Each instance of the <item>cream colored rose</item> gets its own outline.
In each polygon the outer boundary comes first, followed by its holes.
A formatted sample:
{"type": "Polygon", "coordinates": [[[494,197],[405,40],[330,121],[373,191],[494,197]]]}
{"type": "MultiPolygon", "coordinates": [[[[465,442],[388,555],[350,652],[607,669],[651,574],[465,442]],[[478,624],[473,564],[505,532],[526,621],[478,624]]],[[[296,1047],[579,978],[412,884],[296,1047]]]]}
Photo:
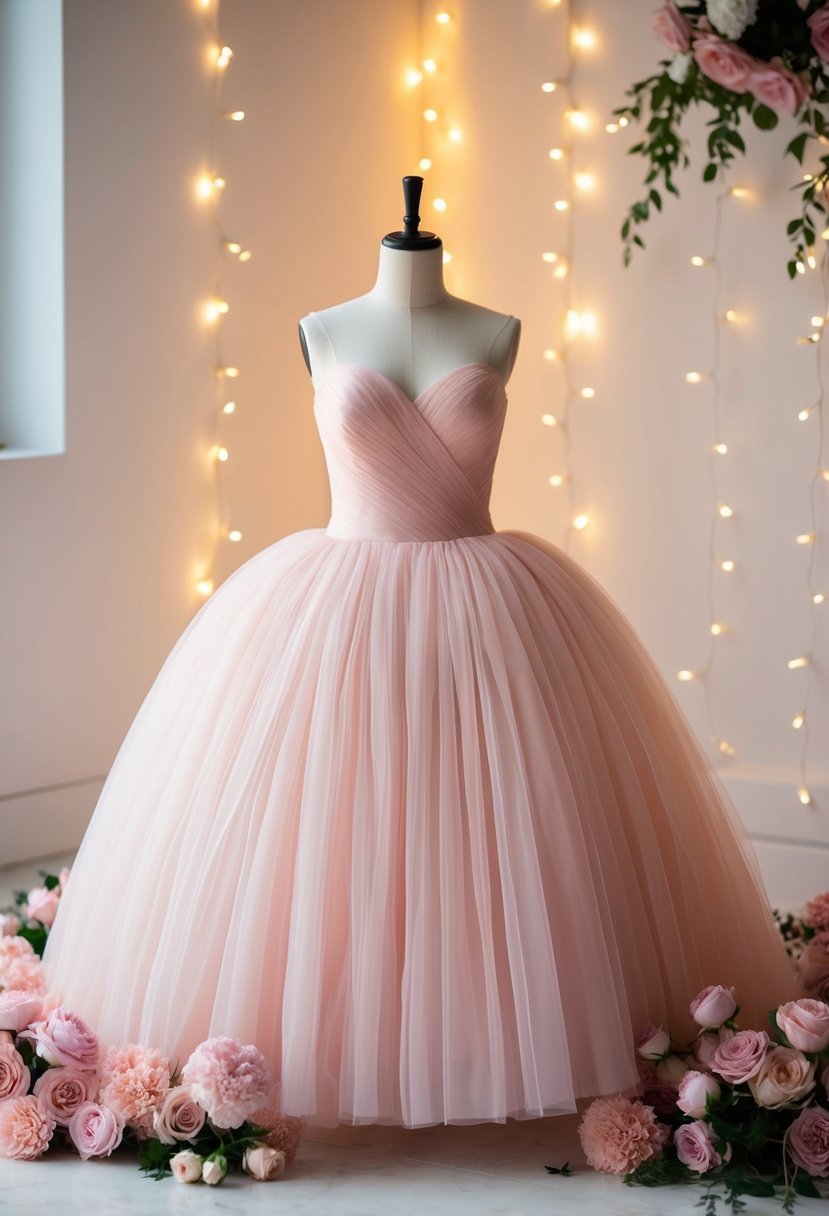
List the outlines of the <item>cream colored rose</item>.
{"type": "Polygon", "coordinates": [[[191,1140],[198,1134],[204,1124],[206,1112],[193,1098],[188,1086],[181,1085],[169,1088],[161,1105],[153,1112],[153,1126],[156,1135],[161,1142],[170,1145],[183,1140],[191,1140]]]}
{"type": "Polygon", "coordinates": [[[273,1180],[281,1176],[285,1169],[286,1161],[285,1151],[272,1148],[266,1144],[260,1143],[244,1151],[242,1164],[244,1170],[257,1180],[273,1180]]]}
{"type": "Polygon", "coordinates": [[[660,1081],[670,1084],[677,1085],[688,1070],[688,1066],[678,1055],[669,1055],[663,1060],[659,1062],[655,1065],[655,1072],[660,1081]]]}
{"type": "Polygon", "coordinates": [[[758,1072],[747,1080],[748,1085],[758,1105],[769,1108],[778,1108],[797,1101],[815,1087],[815,1061],[809,1061],[800,1050],[777,1045],[769,1048],[758,1072]]]}
{"type": "Polygon", "coordinates": [[[670,1036],[661,1026],[650,1024],[642,1030],[636,1041],[636,1050],[641,1057],[647,1060],[656,1060],[670,1050],[671,1043],[670,1036]]]}
{"type": "Polygon", "coordinates": [[[174,1177],[180,1182],[195,1182],[200,1180],[202,1176],[202,1159],[200,1155],[190,1150],[182,1150],[171,1157],[170,1164],[174,1177]]]}
{"type": "Polygon", "coordinates": [[[785,1003],[778,1007],[776,1014],[777,1023],[791,1045],[801,1051],[820,1052],[829,1045],[829,1004],[820,1000],[807,997],[785,1003]]]}

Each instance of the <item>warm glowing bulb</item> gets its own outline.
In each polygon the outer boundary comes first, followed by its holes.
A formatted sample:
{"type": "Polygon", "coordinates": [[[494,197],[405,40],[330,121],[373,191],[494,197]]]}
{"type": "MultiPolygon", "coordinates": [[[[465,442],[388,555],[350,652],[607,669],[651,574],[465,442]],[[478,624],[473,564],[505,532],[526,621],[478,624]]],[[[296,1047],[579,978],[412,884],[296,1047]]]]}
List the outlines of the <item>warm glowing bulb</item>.
{"type": "Polygon", "coordinates": [[[555,201],[554,206],[557,211],[562,212],[566,211],[569,206],[569,202],[565,199],[559,199],[555,201]]]}
{"type": "Polygon", "coordinates": [[[237,255],[241,253],[242,249],[241,245],[235,242],[225,242],[224,245],[227,250],[232,254],[237,255]]]}
{"type": "Polygon", "coordinates": [[[751,197],[752,191],[748,188],[739,186],[735,186],[730,189],[730,194],[734,197],[743,199],[751,197]]]}
{"type": "Polygon", "coordinates": [[[582,513],[575,516],[573,520],[573,526],[578,530],[582,530],[587,527],[589,520],[589,515],[585,513],[582,513]]]}
{"type": "Polygon", "coordinates": [[[816,315],[811,317],[810,322],[813,327],[819,328],[823,327],[826,323],[826,318],[823,316],[816,315]]]}
{"type": "Polygon", "coordinates": [[[723,455],[728,453],[728,447],[726,443],[717,443],[713,445],[713,451],[718,454],[723,455]]]}
{"type": "Polygon", "coordinates": [[[826,598],[823,593],[817,592],[812,597],[812,602],[819,605],[824,603],[826,598]]]}
{"type": "Polygon", "coordinates": [[[427,108],[423,113],[424,119],[429,122],[433,122],[436,121],[438,116],[437,111],[432,108],[427,108]]]}
{"type": "Polygon", "coordinates": [[[450,263],[452,259],[452,253],[444,249],[442,256],[442,260],[444,264],[450,263]]]}
{"type": "Polygon", "coordinates": [[[605,131],[612,134],[618,132],[620,128],[618,123],[614,122],[605,124],[605,131]]]}
{"type": "Polygon", "coordinates": [[[815,269],[817,264],[816,258],[813,252],[810,251],[807,260],[808,264],[811,269],[815,269]]]}
{"type": "Polygon", "coordinates": [[[573,45],[580,49],[593,49],[596,43],[596,38],[595,34],[592,30],[585,28],[578,28],[573,32],[572,41],[573,45]]]}
{"type": "Polygon", "coordinates": [[[551,348],[549,348],[544,350],[543,355],[544,359],[548,361],[554,361],[558,360],[559,356],[557,351],[551,348]]]}
{"type": "Polygon", "coordinates": [[[547,263],[555,263],[558,259],[558,254],[554,252],[550,251],[542,252],[542,260],[547,263]]]}
{"type": "Polygon", "coordinates": [[[435,72],[437,68],[436,60],[429,58],[423,60],[422,65],[424,70],[430,74],[435,72]]]}
{"type": "Polygon", "coordinates": [[[214,179],[206,175],[204,175],[198,179],[196,186],[196,191],[198,196],[203,199],[208,199],[212,197],[215,188],[214,179]]]}
{"type": "Polygon", "coordinates": [[[579,172],[574,175],[574,182],[577,187],[584,191],[589,191],[595,186],[595,178],[591,173],[585,172],[579,172]]]}
{"type": "Polygon", "coordinates": [[[436,14],[436,21],[440,24],[447,24],[450,22],[451,18],[450,14],[445,11],[441,11],[436,14]]]}
{"type": "Polygon", "coordinates": [[[735,565],[734,561],[731,559],[723,559],[718,563],[720,568],[725,572],[733,572],[735,565]]]}
{"type": "Polygon", "coordinates": [[[560,487],[563,483],[564,479],[561,474],[552,474],[548,479],[550,485],[554,487],[560,487]]]}
{"type": "Polygon", "coordinates": [[[732,744],[725,740],[719,740],[717,745],[721,753],[728,755],[733,755],[735,750],[732,744]]]}
{"type": "Polygon", "coordinates": [[[541,84],[541,89],[546,93],[551,93],[555,92],[558,87],[558,82],[554,81],[546,81],[541,84]]]}
{"type": "Polygon", "coordinates": [[[788,661],[787,667],[792,670],[808,666],[809,662],[808,656],[801,656],[788,661]]]}
{"type": "Polygon", "coordinates": [[[446,211],[447,205],[446,201],[442,198],[438,197],[433,200],[433,206],[437,211],[442,212],[446,211]]]}
{"type": "Polygon", "coordinates": [[[690,384],[699,384],[705,377],[704,373],[697,371],[691,371],[685,374],[685,381],[690,384]]]}
{"type": "Polygon", "coordinates": [[[237,528],[228,532],[228,539],[233,542],[239,542],[242,538],[242,533],[237,528]]]}
{"type": "Polygon", "coordinates": [[[677,672],[677,677],[680,681],[687,682],[692,680],[696,677],[693,671],[687,669],[683,669],[677,672]]]}
{"type": "Polygon", "coordinates": [[[815,410],[815,406],[808,406],[800,410],[797,415],[798,421],[806,421],[815,410]]]}
{"type": "Polygon", "coordinates": [[[419,162],[419,167],[423,170],[427,170],[431,168],[432,162],[430,158],[421,158],[419,162]]]}
{"type": "Polygon", "coordinates": [[[221,366],[217,368],[217,375],[221,378],[227,377],[228,378],[237,378],[239,375],[239,371],[238,367],[232,366],[221,366]]]}
{"type": "Polygon", "coordinates": [[[581,397],[585,399],[591,399],[595,398],[596,394],[596,390],[591,387],[583,387],[580,392],[581,397]]]}
{"type": "Polygon", "coordinates": [[[210,322],[216,321],[220,315],[225,314],[229,311],[229,305],[226,300],[217,299],[208,302],[205,306],[204,312],[206,320],[210,322]]]}
{"type": "Polygon", "coordinates": [[[815,532],[807,532],[807,533],[796,535],[796,543],[801,544],[811,544],[815,539],[815,532]]]}
{"type": "Polygon", "coordinates": [[[230,121],[239,122],[244,120],[245,116],[245,112],[242,110],[227,111],[223,115],[224,118],[230,121]]]}
{"type": "Polygon", "coordinates": [[[724,319],[729,322],[735,322],[738,320],[738,316],[737,312],[733,309],[727,309],[724,315],[724,319]]]}
{"type": "Polygon", "coordinates": [[[409,68],[406,73],[406,83],[411,87],[415,87],[423,80],[423,73],[419,69],[413,68],[409,68]]]}
{"type": "Polygon", "coordinates": [[[711,259],[705,257],[700,255],[695,255],[690,258],[691,265],[698,268],[708,265],[711,259]]]}
{"type": "Polygon", "coordinates": [[[251,259],[253,253],[248,249],[242,249],[238,256],[240,262],[245,262],[251,259]]]}
{"type": "Polygon", "coordinates": [[[810,793],[807,787],[803,786],[799,786],[797,791],[800,802],[805,805],[810,805],[812,801],[810,793]]]}
{"type": "Polygon", "coordinates": [[[798,730],[802,727],[805,721],[805,712],[803,711],[797,713],[792,720],[792,725],[793,729],[798,730]]]}
{"type": "Polygon", "coordinates": [[[563,149],[556,147],[549,149],[549,157],[555,161],[563,159],[565,152],[563,149]]]}
{"type": "Polygon", "coordinates": [[[218,67],[225,68],[234,54],[231,48],[227,46],[222,46],[220,47],[216,47],[215,54],[215,60],[218,67]]]}
{"type": "Polygon", "coordinates": [[[720,622],[713,622],[710,627],[710,631],[713,636],[721,636],[725,632],[726,626],[720,622]]]}
{"type": "Polygon", "coordinates": [[[553,271],[553,277],[557,279],[562,279],[567,276],[568,270],[567,263],[560,260],[553,271]]]}
{"type": "Polygon", "coordinates": [[[223,408],[223,412],[228,415],[234,413],[236,408],[236,404],[235,401],[229,401],[224,404],[223,408]]]}
{"type": "Polygon", "coordinates": [[[229,458],[229,454],[228,449],[222,446],[219,446],[216,451],[217,459],[221,462],[226,462],[229,458]]]}
{"type": "Polygon", "coordinates": [[[197,584],[197,589],[200,594],[207,596],[213,591],[213,580],[209,579],[205,579],[199,580],[197,584]]]}
{"type": "Polygon", "coordinates": [[[455,142],[460,142],[463,137],[462,131],[456,127],[448,129],[447,135],[450,141],[455,142]]]}
{"type": "Polygon", "coordinates": [[[547,413],[541,415],[541,420],[543,424],[550,427],[555,426],[557,421],[554,415],[547,413]]]}
{"type": "Polygon", "coordinates": [[[571,125],[578,129],[585,129],[589,124],[589,120],[587,116],[583,111],[575,110],[568,110],[567,117],[571,125]]]}
{"type": "Polygon", "coordinates": [[[804,264],[801,260],[796,260],[796,269],[799,274],[805,274],[806,268],[804,264]]]}
{"type": "Polygon", "coordinates": [[[731,507],[724,503],[720,503],[717,508],[719,515],[724,518],[727,518],[733,516],[733,511],[731,507]]]}

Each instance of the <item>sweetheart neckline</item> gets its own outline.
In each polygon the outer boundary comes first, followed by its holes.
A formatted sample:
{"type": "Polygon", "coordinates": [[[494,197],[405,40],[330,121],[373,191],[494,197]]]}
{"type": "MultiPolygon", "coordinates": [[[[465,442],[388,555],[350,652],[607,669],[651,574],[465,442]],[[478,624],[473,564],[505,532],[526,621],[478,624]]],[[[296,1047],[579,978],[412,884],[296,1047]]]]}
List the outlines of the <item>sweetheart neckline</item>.
{"type": "Polygon", "coordinates": [[[450,377],[458,372],[474,368],[482,368],[494,374],[500,383],[503,391],[506,396],[506,382],[500,372],[490,364],[478,361],[472,361],[455,366],[440,376],[412,399],[397,383],[380,370],[368,365],[348,361],[338,362],[323,376],[319,385],[315,387],[314,396],[318,395],[334,373],[341,368],[356,368],[373,374],[399,393],[409,404],[416,408],[421,401],[450,377]]]}

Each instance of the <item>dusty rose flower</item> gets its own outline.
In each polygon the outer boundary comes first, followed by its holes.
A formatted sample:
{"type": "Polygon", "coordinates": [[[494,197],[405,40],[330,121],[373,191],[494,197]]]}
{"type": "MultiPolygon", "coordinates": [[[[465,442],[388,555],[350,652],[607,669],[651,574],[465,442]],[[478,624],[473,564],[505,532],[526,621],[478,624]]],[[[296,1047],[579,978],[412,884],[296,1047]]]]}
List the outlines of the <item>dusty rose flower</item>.
{"type": "Polygon", "coordinates": [[[695,1042],[692,1065],[701,1071],[710,1071],[711,1061],[717,1049],[727,1038],[732,1038],[735,1032],[731,1029],[726,1027],[722,1027],[716,1032],[709,1031],[701,1033],[695,1042]]]}
{"type": "Polygon", "coordinates": [[[770,1040],[767,1031],[741,1030],[722,1043],[715,1052],[711,1062],[712,1070],[734,1085],[746,1081],[760,1069],[770,1040]]]}
{"type": "Polygon", "coordinates": [[[829,1111],[819,1105],[809,1105],[804,1108],[788,1129],[787,1140],[788,1147],[794,1162],[813,1177],[829,1177],[829,1111]]]}
{"type": "Polygon", "coordinates": [[[696,39],[693,46],[693,53],[700,70],[713,81],[725,88],[738,93],[745,92],[749,86],[749,81],[757,61],[739,47],[715,35],[704,34],[696,39]]]}
{"type": "Polygon", "coordinates": [[[202,1176],[202,1157],[191,1150],[181,1150],[170,1158],[170,1165],[174,1176],[178,1181],[190,1183],[199,1181],[202,1176]]]}
{"type": "Polygon", "coordinates": [[[670,1134],[670,1128],[655,1121],[653,1109],[637,1099],[631,1100],[621,1095],[596,1098],[586,1110],[577,1129],[587,1162],[595,1170],[618,1174],[628,1173],[644,1161],[661,1155],[663,1146],[670,1134]]]}
{"type": "Polygon", "coordinates": [[[169,1088],[161,1106],[154,1112],[153,1125],[156,1136],[161,1142],[169,1145],[179,1141],[193,1139],[203,1127],[206,1115],[205,1110],[194,1100],[188,1086],[179,1085],[169,1088]]]}
{"type": "Polygon", "coordinates": [[[788,1002],[778,1007],[776,1014],[777,1024],[792,1046],[806,1052],[819,1052],[829,1045],[829,1003],[807,997],[788,1002]]]}
{"type": "Polygon", "coordinates": [[[13,1044],[5,1042],[0,1044],[0,1101],[28,1093],[30,1082],[30,1073],[22,1057],[13,1044]]]}
{"type": "Polygon", "coordinates": [[[188,1085],[195,1100],[206,1110],[211,1121],[219,1128],[237,1128],[252,1111],[263,1105],[269,1098],[273,1077],[271,1066],[259,1049],[253,1044],[243,1045],[236,1039],[226,1036],[214,1036],[197,1046],[181,1070],[181,1081],[188,1085]]]}
{"type": "Polygon", "coordinates": [[[99,1051],[99,1037],[79,1015],[61,1005],[50,1011],[46,1017],[33,1023],[27,1030],[22,1031],[19,1037],[32,1041],[35,1045],[36,1053],[52,1065],[74,1065],[80,1068],[96,1068],[99,1051]]]}
{"type": "Polygon", "coordinates": [[[31,959],[37,957],[32,945],[27,938],[17,935],[0,937],[0,983],[5,985],[5,971],[12,962],[23,957],[31,959]]]}
{"type": "Polygon", "coordinates": [[[17,935],[22,923],[21,919],[13,912],[0,914],[0,936],[12,936],[17,935]]]}
{"type": "Polygon", "coordinates": [[[661,1082],[677,1086],[684,1075],[688,1070],[688,1066],[678,1055],[672,1054],[655,1064],[655,1072],[661,1082]]]}
{"type": "Polygon", "coordinates": [[[47,1149],[55,1127],[55,1121],[36,1095],[15,1096],[0,1103],[0,1157],[19,1159],[33,1159],[40,1156],[47,1149]]]}
{"type": "Polygon", "coordinates": [[[26,1028],[41,1015],[42,1007],[42,1002],[39,995],[26,990],[18,989],[5,989],[0,994],[0,1028],[18,1033],[26,1028]]]}
{"type": "Polygon", "coordinates": [[[27,896],[27,912],[29,917],[49,927],[53,924],[60,897],[59,891],[55,888],[51,889],[44,886],[40,886],[32,889],[27,896]]]}
{"type": "Polygon", "coordinates": [[[643,1102],[652,1107],[656,1115],[663,1115],[672,1113],[675,1108],[677,1091],[676,1086],[660,1081],[653,1063],[637,1055],[636,1059],[638,1071],[644,1087],[641,1093],[636,1096],[643,1102]]]}
{"type": "Polygon", "coordinates": [[[666,0],[664,6],[654,14],[652,26],[654,33],[671,52],[687,52],[690,46],[693,27],[688,19],[671,0],[666,0]]]}
{"type": "Polygon", "coordinates": [[[822,941],[816,937],[804,946],[797,961],[797,973],[800,982],[805,991],[819,999],[826,999],[829,994],[829,951],[822,941]]]}
{"type": "Polygon", "coordinates": [[[706,1100],[710,1094],[715,1100],[720,1097],[721,1087],[718,1081],[710,1074],[689,1069],[682,1078],[679,1084],[676,1105],[686,1114],[696,1119],[700,1119],[704,1117],[706,1110],[706,1100]]]}
{"type": "MultiPolygon", "coordinates": [[[[35,955],[31,957],[23,955],[13,959],[6,965],[3,977],[2,986],[8,989],[20,989],[41,995],[45,988],[45,978],[41,959],[35,955]]],[[[5,940],[16,940],[0,938],[0,944],[5,940]]]]}
{"type": "Polygon", "coordinates": [[[286,1166],[290,1167],[294,1162],[302,1135],[307,1125],[306,1119],[300,1116],[285,1115],[272,1107],[265,1107],[254,1112],[248,1117],[250,1122],[269,1129],[268,1134],[261,1137],[263,1142],[272,1148],[282,1150],[285,1154],[286,1166]]]}
{"type": "Polygon", "coordinates": [[[94,1157],[109,1156],[121,1141],[123,1136],[124,1122],[115,1112],[106,1106],[92,1101],[86,1101],[79,1106],[68,1121],[67,1130],[70,1139],[84,1160],[94,1157]]]}
{"type": "Polygon", "coordinates": [[[208,1185],[215,1185],[221,1182],[227,1172],[227,1161],[223,1154],[218,1154],[205,1158],[202,1164],[202,1178],[208,1185]]]}
{"type": "Polygon", "coordinates": [[[242,1168],[256,1180],[273,1180],[281,1176],[286,1167],[286,1157],[284,1151],[270,1147],[263,1142],[247,1149],[243,1154],[242,1163],[242,1168]]]}
{"type": "Polygon", "coordinates": [[[14,1045],[15,1041],[15,1035],[11,1031],[3,1030],[0,1033],[0,1042],[6,1042],[14,1045]]]}
{"type": "Polygon", "coordinates": [[[698,1024],[704,1028],[716,1029],[733,1016],[737,1006],[734,987],[725,987],[721,985],[710,985],[699,992],[692,1000],[689,1007],[690,1014],[698,1024]]]}
{"type": "Polygon", "coordinates": [[[747,1081],[757,1105],[772,1109],[793,1103],[807,1094],[815,1085],[815,1062],[810,1060],[799,1050],[774,1044],[768,1051],[757,1073],[747,1081]]]}
{"type": "Polygon", "coordinates": [[[637,1053],[644,1059],[655,1060],[664,1055],[670,1050],[671,1043],[669,1034],[661,1027],[651,1023],[644,1027],[636,1038],[635,1045],[637,1053]]]}
{"type": "Polygon", "coordinates": [[[162,1104],[170,1086],[170,1063],[159,1050],[138,1044],[129,1043],[122,1045],[112,1045],[106,1053],[100,1067],[100,1101],[109,1107],[133,1128],[149,1132],[153,1131],[154,1113],[162,1104]]]}
{"type": "Polygon", "coordinates": [[[797,113],[808,98],[809,92],[807,85],[801,77],[787,69],[779,58],[775,58],[767,65],[758,65],[753,71],[748,82],[748,88],[759,102],[777,111],[793,115],[797,113]]]}
{"type": "MultiPolygon", "coordinates": [[[[819,57],[825,62],[829,62],[829,5],[825,5],[807,18],[812,43],[819,57]]],[[[827,914],[829,914],[829,892],[815,898],[827,900],[827,914]]]]}
{"type": "Polygon", "coordinates": [[[728,1160],[731,1154],[731,1145],[728,1146],[724,1157],[716,1149],[710,1124],[703,1120],[697,1120],[693,1123],[680,1125],[674,1132],[674,1142],[678,1159],[690,1169],[702,1174],[728,1160]]]}
{"type": "Polygon", "coordinates": [[[54,1117],[58,1126],[66,1126],[71,1117],[82,1103],[94,1100],[97,1093],[98,1081],[95,1072],[73,1066],[51,1067],[39,1076],[35,1082],[32,1092],[38,1096],[45,1107],[54,1117]]]}

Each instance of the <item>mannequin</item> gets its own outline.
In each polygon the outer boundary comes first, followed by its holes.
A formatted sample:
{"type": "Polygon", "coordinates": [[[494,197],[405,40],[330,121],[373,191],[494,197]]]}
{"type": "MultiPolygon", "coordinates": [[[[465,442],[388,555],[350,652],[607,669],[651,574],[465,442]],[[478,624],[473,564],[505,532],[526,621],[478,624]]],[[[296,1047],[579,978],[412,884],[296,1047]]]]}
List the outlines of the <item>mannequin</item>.
{"type": "Polygon", "coordinates": [[[406,212],[403,231],[388,233],[381,242],[378,272],[374,286],[366,294],[303,317],[298,325],[303,354],[316,389],[337,363],[357,363],[372,367],[390,379],[413,401],[451,369],[466,363],[490,363],[507,382],[517,354],[521,322],[516,318],[456,297],[447,292],[443,278],[443,241],[432,232],[418,232],[420,217],[417,213],[424,178],[409,175],[403,178],[406,212]]]}

